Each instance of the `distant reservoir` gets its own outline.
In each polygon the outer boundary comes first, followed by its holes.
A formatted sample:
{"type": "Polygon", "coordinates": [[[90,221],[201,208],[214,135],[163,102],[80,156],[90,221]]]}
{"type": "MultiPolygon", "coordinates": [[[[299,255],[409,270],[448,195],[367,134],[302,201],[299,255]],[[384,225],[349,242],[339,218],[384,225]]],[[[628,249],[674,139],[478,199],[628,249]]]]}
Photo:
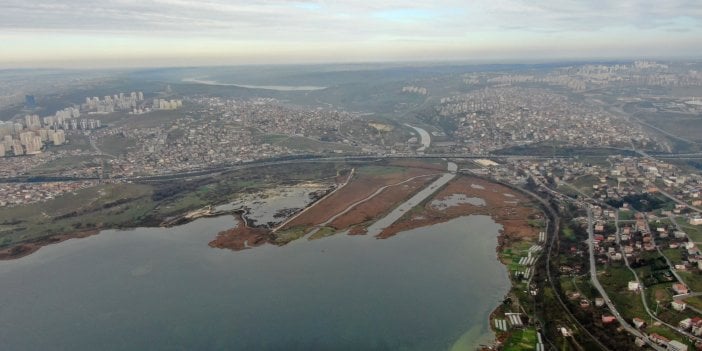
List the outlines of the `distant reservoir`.
{"type": "Polygon", "coordinates": [[[298,86],[276,85],[247,85],[243,84],[223,83],[216,81],[212,80],[191,78],[187,78],[182,80],[184,82],[218,86],[232,86],[251,89],[259,89],[281,91],[313,91],[326,89],[328,87],[314,86],[298,86]]]}

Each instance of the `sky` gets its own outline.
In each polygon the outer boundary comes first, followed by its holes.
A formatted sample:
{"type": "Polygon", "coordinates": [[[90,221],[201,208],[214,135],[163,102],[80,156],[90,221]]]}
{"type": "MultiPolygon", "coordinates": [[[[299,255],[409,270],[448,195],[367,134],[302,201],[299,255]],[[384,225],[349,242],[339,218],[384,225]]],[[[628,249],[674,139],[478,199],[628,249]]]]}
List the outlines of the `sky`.
{"type": "Polygon", "coordinates": [[[395,0],[306,1],[268,0],[264,1],[222,0],[185,1],[181,0],[0,0],[0,67],[95,67],[204,65],[410,61],[548,61],[570,59],[700,58],[702,52],[702,1],[698,0],[439,0],[418,2],[395,0]]]}

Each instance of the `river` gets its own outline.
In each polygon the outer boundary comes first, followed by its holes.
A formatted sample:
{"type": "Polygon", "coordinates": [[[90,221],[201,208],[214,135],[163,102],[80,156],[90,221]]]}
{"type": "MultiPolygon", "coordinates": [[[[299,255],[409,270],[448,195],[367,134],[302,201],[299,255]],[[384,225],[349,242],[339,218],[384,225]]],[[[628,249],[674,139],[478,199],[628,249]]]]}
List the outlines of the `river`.
{"type": "Polygon", "coordinates": [[[16,260],[0,262],[0,339],[3,350],[386,350],[448,350],[464,335],[470,335],[470,344],[491,338],[486,321],[491,310],[498,305],[509,288],[507,272],[494,255],[500,226],[487,216],[467,216],[430,227],[407,231],[385,241],[366,236],[338,235],[314,241],[301,240],[282,247],[268,245],[239,252],[209,248],[206,243],[217,233],[234,225],[233,216],[201,219],[175,228],[139,228],[132,230],[108,230],[88,238],[70,240],[43,248],[36,253],[16,260]]]}

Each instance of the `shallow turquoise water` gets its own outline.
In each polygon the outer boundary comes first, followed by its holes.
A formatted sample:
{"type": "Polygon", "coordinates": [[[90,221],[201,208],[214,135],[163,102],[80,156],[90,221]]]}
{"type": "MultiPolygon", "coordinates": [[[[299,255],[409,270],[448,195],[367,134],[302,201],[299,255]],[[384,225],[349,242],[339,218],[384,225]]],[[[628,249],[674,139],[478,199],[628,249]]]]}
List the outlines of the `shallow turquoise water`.
{"type": "Polygon", "coordinates": [[[487,315],[501,301],[509,286],[506,270],[497,260],[495,253],[499,226],[486,216],[470,216],[425,228],[408,231],[386,240],[378,240],[371,237],[339,235],[315,241],[300,240],[283,247],[265,246],[240,252],[208,248],[207,244],[218,232],[234,225],[231,217],[203,219],[177,228],[142,228],[124,231],[110,230],[89,238],[71,240],[43,248],[33,255],[14,261],[0,262],[0,341],[2,350],[338,350],[446,350],[466,331],[476,327],[487,333],[487,315]]]}

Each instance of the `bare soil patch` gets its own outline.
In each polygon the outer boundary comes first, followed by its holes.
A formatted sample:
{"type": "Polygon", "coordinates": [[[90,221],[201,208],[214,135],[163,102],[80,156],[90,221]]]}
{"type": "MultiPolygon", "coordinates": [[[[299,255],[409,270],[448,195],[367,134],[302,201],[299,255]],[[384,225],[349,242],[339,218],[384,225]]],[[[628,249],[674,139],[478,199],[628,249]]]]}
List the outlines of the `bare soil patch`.
{"type": "Polygon", "coordinates": [[[215,239],[211,241],[208,245],[215,248],[224,248],[238,251],[262,245],[270,241],[271,239],[270,230],[263,228],[255,228],[247,226],[242,219],[236,217],[237,225],[235,228],[229,229],[218,233],[215,239]]]}
{"type": "MultiPolygon", "coordinates": [[[[418,191],[435,179],[435,177],[427,177],[417,178],[403,184],[389,187],[377,195],[366,201],[357,205],[351,210],[345,214],[331,222],[331,226],[338,230],[343,229],[366,222],[370,221],[390,211],[399,204],[405,201],[418,191]]],[[[361,234],[357,228],[354,234],[361,234]]]]}
{"type": "Polygon", "coordinates": [[[528,238],[534,238],[538,236],[539,229],[530,225],[529,219],[541,218],[541,212],[532,206],[530,201],[522,194],[502,185],[485,180],[480,178],[462,175],[453,180],[432,198],[428,199],[423,206],[411,212],[394,224],[379,234],[378,238],[388,238],[400,232],[447,221],[454,218],[467,215],[489,215],[498,223],[503,226],[499,240],[501,247],[510,242],[528,238]],[[430,205],[432,201],[437,200],[442,201],[455,194],[463,194],[469,197],[477,197],[485,200],[485,206],[478,206],[467,203],[463,203],[438,211],[430,205]]]}
{"type": "Polygon", "coordinates": [[[312,205],[313,207],[287,224],[282,230],[303,226],[310,227],[324,223],[335,215],[342,212],[350,205],[366,198],[384,186],[395,184],[416,176],[437,173],[433,168],[407,168],[400,172],[394,172],[383,174],[366,174],[360,171],[351,179],[347,185],[330,196],[312,205]]]}

